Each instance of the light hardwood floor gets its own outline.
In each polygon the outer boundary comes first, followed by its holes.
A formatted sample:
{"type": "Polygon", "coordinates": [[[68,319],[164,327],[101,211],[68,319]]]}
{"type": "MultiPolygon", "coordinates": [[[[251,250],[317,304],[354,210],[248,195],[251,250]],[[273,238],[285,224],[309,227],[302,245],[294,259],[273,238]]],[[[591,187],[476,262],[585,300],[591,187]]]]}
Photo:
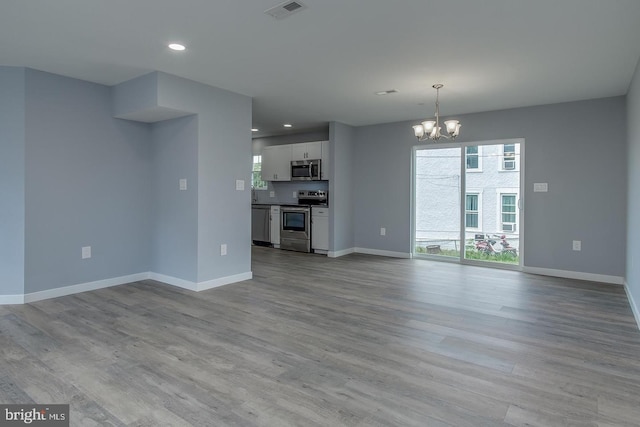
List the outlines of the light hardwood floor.
{"type": "Polygon", "coordinates": [[[195,294],[150,280],[26,305],[0,307],[0,403],[71,403],[71,424],[75,426],[290,426],[607,426],[640,425],[640,335],[622,287],[423,260],[395,259],[353,254],[339,259],[253,247],[254,279],[195,294]]]}

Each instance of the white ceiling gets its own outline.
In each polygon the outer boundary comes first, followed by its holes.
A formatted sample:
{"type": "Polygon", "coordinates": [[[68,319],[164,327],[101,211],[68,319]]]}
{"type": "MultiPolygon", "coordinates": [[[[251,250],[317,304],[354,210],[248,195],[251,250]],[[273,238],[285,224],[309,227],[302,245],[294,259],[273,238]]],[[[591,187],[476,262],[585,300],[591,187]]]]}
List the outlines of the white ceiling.
{"type": "Polygon", "coordinates": [[[271,0],[3,0],[0,11],[0,65],[25,66],[112,86],[155,69],[254,97],[254,125],[261,129],[260,135],[293,132],[325,125],[333,119],[353,126],[423,118],[433,115],[435,92],[430,85],[441,82],[441,113],[449,115],[619,95],[626,93],[640,54],[640,0],[301,0],[309,8],[279,21],[263,12],[281,1],[271,0]],[[171,52],[165,45],[176,40],[188,46],[184,53],[171,52]],[[396,88],[397,94],[377,97],[373,92],[396,88]],[[282,123],[291,122],[295,127],[285,132],[282,123]]]}

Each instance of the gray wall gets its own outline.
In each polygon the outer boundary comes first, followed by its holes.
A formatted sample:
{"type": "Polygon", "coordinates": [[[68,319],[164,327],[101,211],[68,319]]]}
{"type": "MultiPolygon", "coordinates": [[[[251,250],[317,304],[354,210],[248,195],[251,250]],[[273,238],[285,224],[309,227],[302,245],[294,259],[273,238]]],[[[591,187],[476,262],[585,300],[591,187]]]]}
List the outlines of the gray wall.
{"type": "Polygon", "coordinates": [[[155,109],[158,105],[158,92],[157,88],[158,82],[158,73],[150,73],[127,81],[111,87],[112,105],[112,116],[120,118],[129,118],[132,114],[134,117],[141,111],[147,111],[155,109]]]}
{"type": "Polygon", "coordinates": [[[192,111],[198,114],[198,143],[197,164],[192,166],[198,170],[198,239],[197,282],[201,282],[251,272],[251,247],[250,224],[252,148],[251,139],[251,98],[164,73],[158,73],[158,102],[162,107],[182,111],[192,111]],[[244,180],[244,191],[236,191],[236,180],[244,180]],[[223,257],[220,253],[220,244],[227,244],[227,255],[223,257]]]}
{"type": "MultiPolygon", "coordinates": [[[[625,275],[626,209],[626,130],[625,97],[593,100],[457,116],[462,121],[461,141],[481,141],[524,138],[525,207],[523,227],[524,243],[523,253],[525,266],[617,276],[625,275]],[[549,193],[533,193],[533,182],[549,182],[549,193]],[[582,241],[582,252],[571,251],[573,239],[582,241]]],[[[416,121],[361,127],[356,129],[355,164],[355,245],[359,247],[408,253],[411,249],[411,166],[412,147],[417,144],[411,128],[416,121]],[[387,236],[379,236],[380,227],[387,227],[387,236]]]]}
{"type": "Polygon", "coordinates": [[[170,122],[154,125],[153,132],[154,172],[154,205],[160,208],[155,226],[162,228],[154,242],[161,247],[153,248],[153,255],[161,258],[152,261],[155,266],[165,265],[163,274],[189,281],[199,283],[250,272],[250,230],[251,118],[251,98],[161,72],[153,72],[117,86],[113,90],[114,115],[132,120],[156,122],[171,118],[170,122]],[[188,178],[188,191],[180,191],[178,185],[179,178],[188,178]],[[236,180],[244,180],[244,191],[236,190],[236,180]],[[221,257],[221,244],[227,244],[227,256],[221,257]],[[187,253],[177,254],[183,244],[187,253]],[[188,114],[196,115],[183,119],[174,119],[188,114]],[[142,96],[149,97],[148,101],[138,100],[142,96]],[[149,85],[155,86],[155,90],[149,90],[149,85]]]}
{"type": "Polygon", "coordinates": [[[183,118],[161,121],[152,125],[152,142],[151,146],[152,158],[152,213],[151,268],[152,272],[197,282],[198,194],[197,161],[198,139],[198,117],[193,115],[183,118]],[[187,191],[179,190],[179,179],[187,179],[187,191]]]}
{"type": "MultiPolygon", "coordinates": [[[[627,96],[628,149],[627,163],[628,167],[628,188],[627,233],[627,258],[626,280],[628,289],[637,310],[639,309],[640,299],[640,246],[637,242],[640,242],[640,151],[640,66],[638,66],[627,96]]],[[[636,316],[640,315],[636,310],[636,316]]]]}
{"type": "Polygon", "coordinates": [[[355,247],[354,230],[354,179],[353,175],[355,155],[354,149],[355,141],[355,128],[338,122],[331,122],[329,135],[331,149],[330,153],[329,190],[330,203],[329,242],[329,250],[336,252],[349,249],[355,247]]]}
{"type": "Polygon", "coordinates": [[[148,125],[111,118],[110,87],[28,69],[26,73],[26,100],[25,249],[25,294],[34,292],[149,271],[150,207],[150,133],[148,125]],[[92,259],[81,260],[82,246],[92,246],[92,259]]]}
{"type": "Polygon", "coordinates": [[[0,295],[22,295],[24,291],[24,261],[25,203],[24,196],[25,174],[25,69],[14,67],[0,67],[0,295]]]}
{"type": "Polygon", "coordinates": [[[2,191],[0,263],[1,295],[19,295],[151,271],[199,283],[250,272],[250,236],[251,98],[161,73],[155,73],[114,88],[29,69],[2,67],[0,71],[0,119],[2,142],[0,146],[0,187],[2,191]],[[83,260],[80,256],[82,246],[92,246],[92,258],[83,260]],[[228,257],[220,258],[220,243],[228,244],[228,257]],[[188,179],[188,191],[180,191],[178,182],[182,178],[188,179]],[[236,180],[245,180],[245,191],[236,191],[236,180]],[[113,119],[114,110],[118,114],[130,120],[113,119]],[[143,95],[149,100],[136,99],[143,95]]]}
{"type": "Polygon", "coordinates": [[[411,251],[411,173],[412,147],[415,143],[410,122],[402,122],[356,128],[354,149],[355,155],[353,164],[354,172],[353,180],[355,190],[353,195],[354,205],[355,247],[406,253],[411,251]],[[380,227],[386,227],[386,236],[380,236],[380,227]],[[407,125],[410,132],[407,136],[407,125]]]}

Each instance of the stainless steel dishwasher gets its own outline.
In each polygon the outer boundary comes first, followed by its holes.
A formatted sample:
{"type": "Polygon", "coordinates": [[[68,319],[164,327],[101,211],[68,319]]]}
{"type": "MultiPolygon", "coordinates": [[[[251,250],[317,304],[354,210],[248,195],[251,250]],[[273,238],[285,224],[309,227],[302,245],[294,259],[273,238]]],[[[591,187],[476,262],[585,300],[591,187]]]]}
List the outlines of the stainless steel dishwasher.
{"type": "Polygon", "coordinates": [[[271,245],[270,230],[270,213],[271,205],[252,205],[252,230],[251,234],[253,243],[257,245],[271,245]]]}

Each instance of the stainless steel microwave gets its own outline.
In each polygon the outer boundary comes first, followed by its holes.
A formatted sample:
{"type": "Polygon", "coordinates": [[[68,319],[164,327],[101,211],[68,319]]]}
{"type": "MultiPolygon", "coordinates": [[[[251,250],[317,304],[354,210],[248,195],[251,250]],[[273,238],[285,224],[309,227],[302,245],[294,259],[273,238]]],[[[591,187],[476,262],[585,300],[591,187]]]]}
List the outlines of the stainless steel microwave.
{"type": "Polygon", "coordinates": [[[291,162],[291,181],[304,181],[321,180],[321,160],[297,160],[291,162]]]}

